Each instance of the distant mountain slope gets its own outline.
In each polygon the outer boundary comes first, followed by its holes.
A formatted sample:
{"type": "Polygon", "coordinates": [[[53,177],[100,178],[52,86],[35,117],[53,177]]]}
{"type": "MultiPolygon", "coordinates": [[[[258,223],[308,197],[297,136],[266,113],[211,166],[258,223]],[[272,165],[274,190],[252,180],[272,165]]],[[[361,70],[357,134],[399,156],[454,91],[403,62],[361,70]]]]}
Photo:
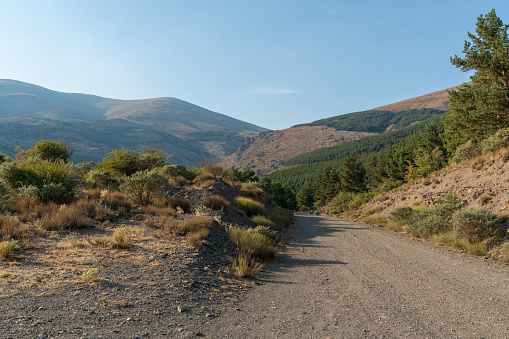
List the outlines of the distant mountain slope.
{"type": "Polygon", "coordinates": [[[226,158],[225,163],[240,168],[250,168],[256,171],[260,175],[264,175],[272,171],[280,166],[286,161],[300,154],[322,148],[340,144],[359,139],[372,133],[359,132],[337,131],[332,128],[321,126],[301,126],[282,130],[261,132],[257,137],[247,139],[245,144],[240,147],[238,151],[226,158]]]}
{"type": "Polygon", "coordinates": [[[74,161],[99,160],[113,148],[128,148],[138,150],[153,147],[164,151],[171,162],[195,165],[201,161],[217,161],[234,152],[238,146],[244,143],[245,136],[254,136],[266,129],[198,106],[178,99],[169,97],[141,100],[119,100],[90,95],[57,92],[35,85],[13,80],[0,80],[0,151],[9,154],[13,154],[15,146],[28,147],[41,138],[61,138],[64,142],[77,144],[74,161]]]}
{"type": "Polygon", "coordinates": [[[396,112],[406,111],[416,109],[420,109],[424,108],[435,109],[441,111],[448,111],[449,109],[448,91],[453,90],[458,87],[456,86],[450,88],[438,91],[406,100],[391,104],[382,106],[372,109],[373,110],[396,112]]]}

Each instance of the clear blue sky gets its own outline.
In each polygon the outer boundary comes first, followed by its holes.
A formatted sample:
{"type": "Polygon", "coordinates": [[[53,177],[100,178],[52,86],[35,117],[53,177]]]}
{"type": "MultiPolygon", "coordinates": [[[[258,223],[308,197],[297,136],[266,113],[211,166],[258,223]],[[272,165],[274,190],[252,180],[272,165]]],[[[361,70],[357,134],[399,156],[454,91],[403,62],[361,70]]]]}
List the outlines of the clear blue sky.
{"type": "Polygon", "coordinates": [[[248,1],[194,0],[122,0],[0,0],[0,52],[1,78],[20,80],[58,91],[84,93],[119,99],[140,99],[167,96],[175,97],[221,113],[271,129],[280,129],[330,116],[369,109],[450,87],[468,81],[468,75],[450,65],[449,57],[461,53],[468,31],[474,32],[477,17],[494,8],[505,23],[509,23],[509,1],[471,0],[386,1],[264,0],[248,1]]]}

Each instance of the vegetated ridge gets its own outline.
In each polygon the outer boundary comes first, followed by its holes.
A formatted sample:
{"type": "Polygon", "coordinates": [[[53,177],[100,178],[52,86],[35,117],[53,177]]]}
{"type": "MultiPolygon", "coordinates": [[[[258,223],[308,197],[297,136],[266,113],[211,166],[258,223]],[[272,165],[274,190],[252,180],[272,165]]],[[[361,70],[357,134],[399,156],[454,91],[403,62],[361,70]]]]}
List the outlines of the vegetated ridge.
{"type": "Polygon", "coordinates": [[[77,161],[99,160],[113,148],[129,148],[139,150],[150,148],[163,149],[171,162],[192,165],[205,160],[215,161],[232,153],[244,142],[245,136],[252,136],[267,129],[217,113],[187,102],[171,97],[140,100],[118,100],[83,94],[57,92],[38,86],[18,81],[5,79],[0,81],[0,151],[12,155],[15,147],[29,148],[42,137],[46,139],[55,139],[59,137],[76,146],[73,158],[77,161]]]}
{"type": "MultiPolygon", "coordinates": [[[[250,168],[256,170],[260,174],[273,173],[294,165],[327,161],[344,158],[350,153],[358,154],[378,151],[399,141],[423,127],[411,128],[422,121],[432,122],[449,110],[447,92],[453,87],[396,103],[379,107],[371,110],[346,114],[318,120],[307,124],[302,124],[283,130],[266,132],[249,139],[233,154],[227,158],[226,163],[242,168],[250,168]],[[379,134],[397,131],[388,137],[374,136],[375,132],[379,134]]],[[[281,175],[275,175],[275,179],[288,184],[281,175]]],[[[316,175],[313,170],[309,175],[316,175]]],[[[292,175],[292,181],[297,179],[292,175]]]]}

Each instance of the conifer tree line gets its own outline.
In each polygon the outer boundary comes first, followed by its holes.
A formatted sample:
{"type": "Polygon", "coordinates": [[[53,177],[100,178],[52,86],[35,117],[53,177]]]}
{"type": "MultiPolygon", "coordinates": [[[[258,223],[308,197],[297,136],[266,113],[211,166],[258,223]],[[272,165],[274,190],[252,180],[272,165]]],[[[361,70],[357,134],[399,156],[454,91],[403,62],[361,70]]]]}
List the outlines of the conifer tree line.
{"type": "Polygon", "coordinates": [[[293,186],[297,191],[297,205],[304,210],[318,208],[334,199],[345,199],[351,204],[355,199],[352,194],[362,193],[368,198],[375,194],[397,187],[407,181],[425,176],[454,162],[458,162],[486,151],[491,151],[504,147],[509,147],[509,44],[508,31],[509,25],[505,25],[493,9],[487,14],[478,16],[475,34],[468,32],[468,40],[464,43],[463,57],[455,55],[449,61],[463,72],[474,72],[469,83],[465,83],[454,90],[449,91],[450,112],[436,122],[428,124],[425,128],[399,142],[380,151],[356,156],[351,154],[333,166],[323,168],[316,177],[293,186]]]}

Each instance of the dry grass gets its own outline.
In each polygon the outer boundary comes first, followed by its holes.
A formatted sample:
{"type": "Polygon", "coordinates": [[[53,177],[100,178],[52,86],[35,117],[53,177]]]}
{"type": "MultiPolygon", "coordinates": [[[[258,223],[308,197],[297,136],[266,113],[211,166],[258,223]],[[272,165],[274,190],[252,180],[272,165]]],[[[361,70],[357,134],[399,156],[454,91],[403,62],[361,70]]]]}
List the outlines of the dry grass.
{"type": "Polygon", "coordinates": [[[259,202],[249,198],[245,197],[236,197],[235,199],[235,203],[236,207],[245,212],[247,216],[252,217],[252,216],[261,215],[265,214],[265,208],[263,204],[259,202]]]}
{"type": "Polygon", "coordinates": [[[192,208],[192,203],[188,200],[183,198],[167,196],[163,196],[162,201],[164,202],[165,206],[173,208],[175,210],[179,209],[178,208],[182,209],[183,212],[186,213],[190,212],[192,208]]]}
{"type": "Polygon", "coordinates": [[[120,209],[118,208],[123,208],[127,210],[131,210],[133,206],[132,202],[128,199],[120,192],[111,192],[104,189],[101,193],[100,200],[103,205],[108,208],[114,211],[120,209]]]}
{"type": "Polygon", "coordinates": [[[16,250],[18,250],[20,247],[17,240],[11,240],[9,241],[4,241],[0,242],[0,259],[2,259],[3,260],[13,256],[16,250]]]}
{"type": "Polygon", "coordinates": [[[129,248],[132,244],[132,238],[127,229],[125,228],[121,228],[115,230],[111,238],[110,243],[111,247],[115,249],[125,249],[129,248]]]}
{"type": "Polygon", "coordinates": [[[46,230],[61,230],[75,228],[86,227],[90,225],[91,220],[88,216],[88,212],[80,208],[80,206],[74,204],[69,206],[62,205],[62,206],[55,214],[51,215],[47,215],[40,219],[38,222],[41,227],[46,230]]]}
{"type": "Polygon", "coordinates": [[[242,253],[233,261],[232,266],[235,275],[241,278],[255,278],[260,272],[263,267],[263,265],[257,262],[252,258],[245,254],[242,253]]]}
{"type": "Polygon", "coordinates": [[[187,240],[190,245],[195,246],[203,239],[208,237],[210,233],[210,229],[212,225],[212,218],[201,216],[196,216],[194,217],[190,216],[183,219],[168,218],[162,218],[158,219],[162,222],[160,233],[163,236],[186,236],[187,240]]]}
{"type": "Polygon", "coordinates": [[[223,197],[219,195],[213,195],[203,200],[202,204],[207,207],[216,210],[223,210],[228,207],[229,207],[230,203],[223,197]]]}

